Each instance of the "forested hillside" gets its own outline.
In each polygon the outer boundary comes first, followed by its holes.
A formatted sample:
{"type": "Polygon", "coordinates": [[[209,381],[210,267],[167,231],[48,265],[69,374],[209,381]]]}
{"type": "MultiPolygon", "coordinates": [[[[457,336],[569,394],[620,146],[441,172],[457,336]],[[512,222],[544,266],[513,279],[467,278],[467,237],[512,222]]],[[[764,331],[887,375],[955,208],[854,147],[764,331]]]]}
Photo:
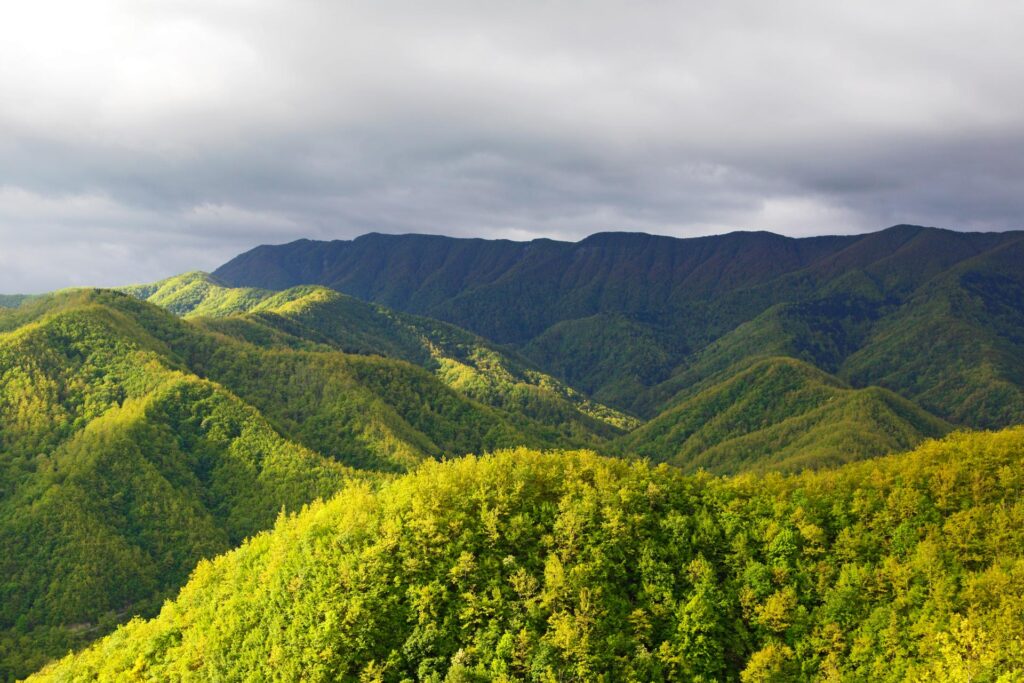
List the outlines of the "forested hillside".
{"type": "Polygon", "coordinates": [[[442,681],[873,680],[1012,681],[1024,670],[1024,428],[995,433],[958,434],[906,454],[812,474],[718,479],[581,453],[516,451],[425,466],[376,490],[354,483],[330,501],[279,519],[276,529],[213,561],[201,563],[180,595],[152,621],[135,620],[83,653],[48,668],[32,680],[124,679],[442,681]]]}
{"type": "Polygon", "coordinates": [[[1024,381],[1019,370],[1024,353],[1024,233],[963,233],[912,226],[898,226],[866,235],[793,239],[767,233],[742,233],[691,239],[620,233],[597,234],[574,244],[541,239],[529,243],[458,239],[420,235],[366,235],[350,242],[302,242],[256,248],[222,266],[214,275],[230,285],[278,288],[317,283],[389,307],[446,320],[496,342],[513,345],[542,369],[606,404],[647,419],[683,399],[675,393],[690,386],[693,376],[756,356],[787,356],[803,360],[858,387],[877,384],[915,402],[938,417],[965,427],[996,427],[1024,422],[1024,381]]]}
{"type": "Polygon", "coordinates": [[[46,670],[55,679],[435,680],[1016,680],[1024,619],[1024,511],[1020,501],[1024,429],[959,434],[961,428],[1000,428],[1024,421],[1024,234],[968,234],[901,226],[870,235],[796,240],[758,232],[688,240],[621,234],[596,235],[576,244],[371,235],[351,241],[256,248],[212,275],[196,272],[118,290],[81,289],[0,300],[0,680],[14,680],[135,620],[88,651],[46,670]]]}
{"type": "MultiPolygon", "coordinates": [[[[792,356],[800,356],[794,345],[773,344],[767,338],[777,329],[796,334],[827,329],[819,320],[781,320],[777,306],[764,335],[754,322],[713,343],[689,370],[677,377],[668,408],[637,430],[640,421],[586,399],[581,393],[537,371],[517,355],[451,325],[386,309],[319,286],[301,286],[281,291],[227,288],[205,273],[191,273],[156,284],[129,288],[130,292],[178,312],[203,327],[265,346],[284,348],[317,348],[309,343],[365,354],[382,354],[419,364],[458,392],[516,415],[525,415],[579,439],[590,435],[589,443],[603,451],[670,462],[691,471],[701,468],[720,474],[748,469],[793,469],[821,467],[910,448],[925,438],[947,433],[951,425],[892,393],[877,387],[853,390],[848,383],[792,356]]],[[[633,347],[628,332],[616,341],[623,360],[630,357],[633,347]]],[[[603,333],[616,335],[614,325],[598,324],[589,340],[603,333]]],[[[271,387],[275,397],[283,392],[271,387]]]]}
{"type": "Polygon", "coordinates": [[[857,459],[900,451],[914,446],[926,438],[940,436],[952,429],[949,425],[889,391],[876,387],[855,389],[804,362],[788,358],[778,357],[759,360],[747,368],[700,390],[613,444],[619,453],[673,464],[691,472],[701,469],[717,473],[733,473],[741,471],[794,470],[832,466],[857,459]]]}
{"type": "Polygon", "coordinates": [[[26,674],[52,656],[97,637],[128,616],[150,612],[179,587],[199,559],[221,553],[270,524],[279,512],[336,492],[348,478],[409,469],[422,460],[525,444],[541,447],[587,443],[598,437],[581,425],[564,431],[518,414],[483,405],[451,389],[426,370],[400,360],[346,354],[323,344],[304,349],[252,344],[182,320],[150,304],[110,290],[75,290],[42,297],[0,314],[0,570],[0,679],[26,674]]]}
{"type": "Polygon", "coordinates": [[[459,328],[438,321],[393,311],[319,286],[296,287],[281,292],[224,286],[205,273],[190,273],[150,285],[124,288],[130,293],[193,320],[207,329],[265,346],[314,349],[324,345],[352,354],[377,355],[408,361],[431,371],[442,383],[475,400],[561,428],[572,428],[578,437],[592,431],[610,437],[639,424],[636,419],[592,401],[565,384],[537,370],[528,360],[459,328]]]}

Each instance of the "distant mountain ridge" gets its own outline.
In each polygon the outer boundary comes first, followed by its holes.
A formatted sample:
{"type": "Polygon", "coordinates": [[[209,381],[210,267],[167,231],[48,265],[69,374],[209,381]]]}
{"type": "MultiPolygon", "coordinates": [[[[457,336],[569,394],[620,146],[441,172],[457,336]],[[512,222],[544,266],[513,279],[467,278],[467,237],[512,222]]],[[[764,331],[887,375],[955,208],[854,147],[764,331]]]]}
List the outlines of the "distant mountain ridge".
{"type": "Polygon", "coordinates": [[[998,427],[1024,421],[1024,269],[1024,232],[964,233],[906,224],[863,235],[795,238],[760,232],[683,239],[632,233],[600,233],[574,243],[543,239],[525,242],[416,235],[368,234],[350,241],[319,242],[308,240],[253,249],[222,265],[213,275],[225,284],[276,289],[313,283],[397,309],[447,321],[500,344],[509,344],[547,372],[590,394],[596,401],[649,418],[681,400],[675,396],[706,371],[709,353],[718,353],[717,372],[755,357],[786,355],[803,360],[860,388],[875,384],[917,401],[940,417],[968,427],[998,427]],[[740,331],[751,324],[759,343],[740,331]]]}

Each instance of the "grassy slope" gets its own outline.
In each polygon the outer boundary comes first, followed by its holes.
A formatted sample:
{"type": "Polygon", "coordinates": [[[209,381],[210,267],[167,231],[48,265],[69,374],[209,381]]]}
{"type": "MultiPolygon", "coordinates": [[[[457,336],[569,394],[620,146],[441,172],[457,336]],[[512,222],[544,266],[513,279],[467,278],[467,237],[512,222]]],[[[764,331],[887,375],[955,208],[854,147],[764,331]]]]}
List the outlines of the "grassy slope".
{"type": "Polygon", "coordinates": [[[814,678],[866,680],[1016,680],[1024,670],[1024,504],[1024,429],[991,434],[959,434],[908,454],[800,476],[716,480],[581,454],[518,451],[427,466],[376,491],[352,486],[334,499],[288,519],[231,553],[201,565],[181,594],[152,621],[135,620],[89,650],[49,668],[33,681],[139,677],[143,679],[455,681],[524,680],[795,680],[814,678]]]}
{"type": "Polygon", "coordinates": [[[806,363],[790,358],[768,358],[716,375],[703,388],[616,442],[616,452],[672,463],[690,472],[700,468],[719,473],[732,473],[744,470],[789,469],[830,466],[854,459],[876,456],[912,447],[925,438],[944,435],[951,426],[886,390],[878,388],[855,389],[806,363]]]}

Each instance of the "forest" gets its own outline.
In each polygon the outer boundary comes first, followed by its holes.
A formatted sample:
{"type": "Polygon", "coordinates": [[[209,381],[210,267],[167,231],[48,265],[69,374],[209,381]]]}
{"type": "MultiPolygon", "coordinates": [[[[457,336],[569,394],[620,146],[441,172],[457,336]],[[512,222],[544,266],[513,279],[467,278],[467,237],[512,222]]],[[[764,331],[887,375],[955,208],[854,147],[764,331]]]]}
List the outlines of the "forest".
{"type": "Polygon", "coordinates": [[[376,489],[365,482],[348,485],[334,498],[279,517],[273,531],[257,535],[239,549],[197,567],[186,587],[151,620],[134,620],[89,649],[47,668],[30,680],[147,680],[559,681],[880,680],[1011,681],[1024,669],[1024,467],[1024,428],[993,433],[957,434],[907,453],[816,473],[718,478],[581,452],[503,451],[490,456],[429,463],[376,489]]]}
{"type": "Polygon", "coordinates": [[[1024,674],[1024,509],[1021,502],[1024,404],[1024,280],[1016,264],[1023,243],[1016,233],[968,235],[903,226],[863,237],[797,240],[753,233],[670,243],[643,235],[607,235],[520,251],[516,243],[373,235],[348,243],[301,243],[257,250],[211,274],[196,272],[118,289],[82,288],[0,299],[0,678],[43,680],[665,681],[913,680],[1016,681],[1024,674]],[[306,258],[328,269],[297,268],[306,258]]]}

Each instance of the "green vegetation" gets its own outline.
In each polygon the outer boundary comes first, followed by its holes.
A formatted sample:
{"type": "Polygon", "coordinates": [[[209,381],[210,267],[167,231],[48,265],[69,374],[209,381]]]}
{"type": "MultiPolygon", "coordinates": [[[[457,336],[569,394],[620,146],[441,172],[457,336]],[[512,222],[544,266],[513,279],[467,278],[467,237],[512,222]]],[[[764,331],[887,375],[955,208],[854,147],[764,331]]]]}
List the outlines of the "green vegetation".
{"type": "Polygon", "coordinates": [[[194,271],[170,278],[153,284],[125,287],[121,289],[137,298],[147,300],[178,315],[224,315],[247,311],[274,292],[250,288],[231,288],[222,285],[202,272],[194,271]]]}
{"type": "Polygon", "coordinates": [[[904,450],[929,437],[941,436],[951,429],[947,423],[922,411],[912,403],[878,387],[854,389],[806,363],[788,358],[770,358],[758,361],[738,372],[725,374],[725,379],[697,392],[615,443],[617,452],[675,464],[687,471],[702,469],[717,473],[773,469],[795,470],[831,466],[852,460],[904,450]]]}
{"type": "Polygon", "coordinates": [[[741,477],[721,480],[581,453],[544,454],[523,450],[425,465],[375,492],[363,483],[350,485],[332,500],[280,518],[274,530],[211,562],[202,562],[181,594],[150,621],[134,620],[88,650],[46,669],[32,680],[280,680],[445,681],[874,680],[1012,681],[1024,674],[1024,428],[989,434],[958,434],[904,455],[794,476],[741,477]]]}
{"type": "Polygon", "coordinates": [[[57,680],[649,681],[658,680],[1024,680],[1024,461],[1024,426],[995,433],[949,433],[958,428],[999,428],[1024,422],[1024,243],[1021,234],[964,234],[902,226],[871,235],[794,240],[758,232],[688,240],[621,234],[597,235],[576,244],[372,235],[353,241],[258,248],[211,275],[196,272],[119,291],[84,289],[0,301],[0,681],[24,676],[71,650],[87,648],[39,674],[57,680]]]}
{"type": "MultiPolygon", "coordinates": [[[[128,615],[151,613],[180,586],[199,559],[225,551],[272,522],[278,512],[335,492],[353,472],[279,436],[257,412],[217,385],[182,371],[174,356],[134,318],[103,302],[125,298],[110,294],[78,292],[53,297],[48,314],[0,338],[0,576],[0,679],[32,671],[53,655],[103,634],[128,615]]],[[[181,324],[155,309],[144,311],[169,330],[181,324]]]]}
{"type": "Polygon", "coordinates": [[[1024,256],[1024,243],[1018,242],[963,263],[917,291],[903,307],[876,327],[868,343],[848,359],[841,372],[859,384],[873,383],[896,389],[933,412],[949,416],[958,423],[981,427],[995,427],[1024,421],[1024,271],[1020,265],[1024,256]]]}
{"type": "Polygon", "coordinates": [[[30,296],[24,295],[8,295],[0,294],[0,308],[16,308],[30,296]]]}
{"type": "Polygon", "coordinates": [[[0,570],[0,680],[28,673],[52,656],[93,640],[132,614],[150,614],[181,585],[198,560],[235,547],[242,539],[271,525],[276,515],[337,491],[348,478],[368,476],[357,471],[397,472],[424,460],[526,444],[536,448],[590,443],[595,434],[548,426],[523,415],[483,405],[452,389],[424,369],[399,360],[345,354],[332,347],[292,337],[299,349],[283,345],[259,346],[180,319],[152,305],[109,290],[72,290],[36,299],[0,314],[0,570]]]}
{"type": "Polygon", "coordinates": [[[395,312],[322,287],[308,286],[294,288],[277,293],[264,290],[227,288],[206,274],[191,273],[150,285],[127,288],[128,292],[196,321],[205,328],[264,346],[314,349],[325,346],[353,354],[374,354],[407,361],[424,367],[461,395],[516,415],[520,415],[564,432],[564,436],[595,444],[594,436],[611,437],[636,426],[637,420],[593,401],[561,382],[535,369],[532,363],[457,327],[425,318],[395,312]]]}
{"type": "Polygon", "coordinates": [[[565,381],[606,405],[649,420],[685,398],[691,385],[739,363],[776,355],[804,360],[858,388],[879,384],[960,427],[997,428],[1024,422],[1024,280],[1020,266],[1024,255],[1023,233],[963,233],[912,226],[899,226],[867,235],[792,239],[766,233],[738,233],[690,240],[622,233],[598,234],[574,244],[544,240],[522,243],[410,235],[366,235],[350,242],[300,242],[257,248],[220,267],[214,274],[227,284],[279,289],[301,284],[319,284],[396,309],[444,320],[520,351],[544,372],[565,381]]]}

